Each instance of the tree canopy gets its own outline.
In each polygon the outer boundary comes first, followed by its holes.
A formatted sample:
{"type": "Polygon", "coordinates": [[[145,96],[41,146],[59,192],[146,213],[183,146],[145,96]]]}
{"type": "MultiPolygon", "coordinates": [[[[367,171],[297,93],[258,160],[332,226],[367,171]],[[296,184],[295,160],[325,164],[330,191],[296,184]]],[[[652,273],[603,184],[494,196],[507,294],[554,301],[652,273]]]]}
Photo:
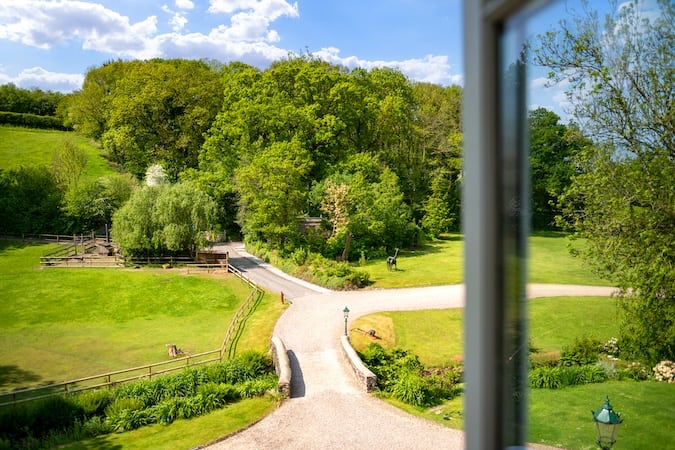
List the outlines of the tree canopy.
{"type": "Polygon", "coordinates": [[[593,138],[595,145],[584,147],[574,160],[579,171],[562,199],[563,219],[589,241],[582,253],[595,270],[616,282],[623,289],[622,310],[622,345],[625,352],[652,363],[661,359],[675,359],[675,192],[674,103],[675,91],[673,63],[675,48],[675,4],[666,0],[658,0],[658,13],[647,12],[641,2],[629,2],[621,5],[601,23],[597,14],[588,7],[571,22],[561,22],[559,29],[541,36],[535,55],[536,62],[551,69],[549,77],[553,82],[565,81],[570,84],[566,95],[573,106],[574,116],[586,134],[593,138]]]}

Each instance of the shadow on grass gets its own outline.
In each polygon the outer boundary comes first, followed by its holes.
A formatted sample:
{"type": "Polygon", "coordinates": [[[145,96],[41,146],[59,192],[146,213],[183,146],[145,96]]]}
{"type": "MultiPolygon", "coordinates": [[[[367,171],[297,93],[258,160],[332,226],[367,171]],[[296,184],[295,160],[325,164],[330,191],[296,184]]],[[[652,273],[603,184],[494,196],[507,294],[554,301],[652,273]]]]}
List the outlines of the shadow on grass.
{"type": "Polygon", "coordinates": [[[23,386],[34,383],[41,380],[41,377],[35,373],[21,368],[15,365],[0,365],[0,387],[8,385],[14,385],[23,386]]]}
{"type": "Polygon", "coordinates": [[[37,246],[44,245],[44,242],[36,242],[16,240],[0,238],[0,256],[7,252],[15,250],[23,249],[27,247],[32,247],[37,246]]]}
{"type": "Polygon", "coordinates": [[[97,437],[69,444],[62,447],[63,448],[71,450],[120,450],[124,447],[120,444],[116,444],[109,442],[111,435],[103,435],[97,437]]]}

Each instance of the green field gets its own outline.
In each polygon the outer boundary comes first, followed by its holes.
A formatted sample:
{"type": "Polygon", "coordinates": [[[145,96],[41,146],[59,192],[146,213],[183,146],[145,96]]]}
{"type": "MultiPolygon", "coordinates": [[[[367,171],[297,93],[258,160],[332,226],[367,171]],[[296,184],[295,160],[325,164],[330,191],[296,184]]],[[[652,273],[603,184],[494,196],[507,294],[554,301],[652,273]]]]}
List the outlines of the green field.
{"type": "Polygon", "coordinates": [[[50,167],[54,153],[67,141],[71,141],[86,154],[88,158],[83,176],[88,179],[92,179],[116,173],[112,166],[102,155],[101,151],[88,139],[71,132],[35,129],[18,127],[0,126],[0,169],[15,169],[20,167],[45,166],[50,167]]]}
{"type": "MultiPolygon", "coordinates": [[[[0,346],[5,349],[0,367],[0,391],[8,391],[14,388],[60,381],[167,360],[166,344],[173,343],[186,352],[194,354],[219,348],[234,314],[249,292],[248,286],[236,278],[222,275],[186,275],[175,269],[43,269],[39,268],[39,257],[56,245],[36,245],[0,241],[0,346]]],[[[239,347],[265,351],[276,319],[282,311],[281,306],[267,294],[249,323],[247,331],[239,342],[239,347]]]]}
{"type": "MultiPolygon", "coordinates": [[[[388,272],[385,259],[376,259],[368,261],[366,265],[360,269],[369,273],[374,288],[399,288],[462,283],[463,279],[463,235],[451,234],[440,240],[432,241],[414,250],[401,250],[397,258],[397,270],[388,272]]],[[[611,286],[611,283],[592,274],[583,264],[582,260],[571,255],[567,247],[570,242],[564,233],[547,232],[549,233],[535,233],[529,238],[528,263],[529,282],[539,283],[569,284],[611,286]]],[[[577,240],[572,243],[578,248],[584,244],[583,240],[577,240]]]]}

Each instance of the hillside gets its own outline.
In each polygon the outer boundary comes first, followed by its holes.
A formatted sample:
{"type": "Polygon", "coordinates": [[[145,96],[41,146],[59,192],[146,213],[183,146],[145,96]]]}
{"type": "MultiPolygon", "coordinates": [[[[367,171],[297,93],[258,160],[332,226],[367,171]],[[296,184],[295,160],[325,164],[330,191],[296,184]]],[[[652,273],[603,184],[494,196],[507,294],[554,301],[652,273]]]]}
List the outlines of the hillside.
{"type": "Polygon", "coordinates": [[[65,142],[70,141],[87,154],[88,158],[84,174],[85,178],[92,179],[117,173],[111,165],[103,156],[100,150],[88,139],[71,132],[4,126],[0,126],[0,169],[13,169],[22,166],[26,167],[35,166],[49,166],[55,151],[65,142]]]}

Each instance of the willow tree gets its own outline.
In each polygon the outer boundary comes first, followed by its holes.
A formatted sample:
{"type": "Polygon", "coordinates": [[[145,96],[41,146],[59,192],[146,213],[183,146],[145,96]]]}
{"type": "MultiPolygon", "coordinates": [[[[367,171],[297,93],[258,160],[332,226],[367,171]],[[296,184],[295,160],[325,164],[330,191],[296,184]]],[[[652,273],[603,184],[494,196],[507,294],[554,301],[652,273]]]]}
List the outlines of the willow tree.
{"type": "Polygon", "coordinates": [[[576,161],[579,172],[563,198],[563,219],[589,241],[582,254],[597,272],[614,281],[622,288],[621,305],[622,318],[621,335],[622,349],[626,354],[650,362],[675,358],[675,185],[675,70],[673,66],[675,47],[675,4],[667,0],[659,0],[655,11],[636,1],[621,4],[603,21],[587,6],[569,22],[561,22],[558,29],[541,36],[535,55],[536,62],[549,68],[551,81],[568,83],[567,98],[573,106],[573,116],[595,143],[579,153],[576,161]]]}

